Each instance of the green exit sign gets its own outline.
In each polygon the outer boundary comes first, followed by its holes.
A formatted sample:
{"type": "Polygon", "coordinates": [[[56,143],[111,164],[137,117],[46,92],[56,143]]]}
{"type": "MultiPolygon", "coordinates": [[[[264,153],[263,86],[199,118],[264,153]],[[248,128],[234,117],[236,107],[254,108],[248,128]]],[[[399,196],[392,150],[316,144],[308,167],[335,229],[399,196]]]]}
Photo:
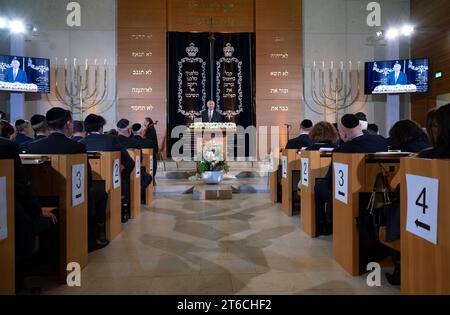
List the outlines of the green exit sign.
{"type": "Polygon", "coordinates": [[[435,78],[438,79],[438,78],[442,78],[443,74],[441,71],[435,73],[435,78]]]}

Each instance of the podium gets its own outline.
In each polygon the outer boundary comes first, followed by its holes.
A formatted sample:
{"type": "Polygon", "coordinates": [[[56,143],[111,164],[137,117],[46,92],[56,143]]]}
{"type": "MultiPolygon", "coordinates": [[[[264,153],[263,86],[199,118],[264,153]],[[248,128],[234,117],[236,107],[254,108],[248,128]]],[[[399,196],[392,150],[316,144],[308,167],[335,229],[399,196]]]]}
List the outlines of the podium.
{"type": "Polygon", "coordinates": [[[198,157],[201,159],[203,155],[203,148],[204,144],[208,142],[213,141],[222,145],[223,159],[226,160],[228,156],[228,149],[234,149],[234,137],[236,133],[236,128],[197,128],[189,127],[188,131],[192,140],[193,149],[192,150],[194,157],[198,157]]]}

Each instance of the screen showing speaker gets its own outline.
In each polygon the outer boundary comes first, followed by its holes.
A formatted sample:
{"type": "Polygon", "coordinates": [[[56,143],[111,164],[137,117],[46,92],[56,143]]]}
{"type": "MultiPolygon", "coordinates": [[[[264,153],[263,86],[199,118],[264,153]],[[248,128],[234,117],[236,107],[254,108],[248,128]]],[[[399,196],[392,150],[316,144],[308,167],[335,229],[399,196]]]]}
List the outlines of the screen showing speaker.
{"type": "Polygon", "coordinates": [[[365,94],[387,94],[410,93],[427,93],[429,88],[429,60],[425,58],[421,59],[417,59],[395,60],[383,61],[365,62],[365,94]]]}
{"type": "Polygon", "coordinates": [[[48,59],[28,57],[4,55],[0,55],[0,90],[14,92],[45,93],[50,93],[50,60],[48,59]]]}

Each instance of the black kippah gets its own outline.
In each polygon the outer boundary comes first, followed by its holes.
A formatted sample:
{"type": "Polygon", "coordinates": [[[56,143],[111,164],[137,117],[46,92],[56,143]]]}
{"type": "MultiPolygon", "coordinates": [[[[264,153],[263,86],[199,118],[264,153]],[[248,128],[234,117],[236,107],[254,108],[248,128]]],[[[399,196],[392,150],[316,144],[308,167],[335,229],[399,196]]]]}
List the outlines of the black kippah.
{"type": "Polygon", "coordinates": [[[365,115],[363,112],[359,112],[355,114],[356,118],[361,121],[367,121],[366,113],[365,115]]]}
{"type": "Polygon", "coordinates": [[[24,127],[27,123],[28,122],[22,119],[18,119],[17,121],[16,119],[15,126],[16,127],[24,127]]]}
{"type": "Polygon", "coordinates": [[[125,119],[120,119],[122,120],[119,120],[117,124],[117,128],[121,129],[125,129],[129,127],[130,123],[129,120],[125,119]]]}
{"type": "Polygon", "coordinates": [[[43,126],[43,125],[45,121],[46,117],[42,115],[36,114],[31,117],[30,122],[33,129],[37,129],[43,126]]]}
{"type": "Polygon", "coordinates": [[[102,117],[95,114],[90,114],[85,118],[84,123],[85,125],[89,125],[100,124],[102,123],[102,117]]]}
{"type": "Polygon", "coordinates": [[[46,113],[46,119],[48,123],[54,123],[58,122],[63,121],[67,122],[68,118],[68,111],[62,108],[56,107],[52,108],[46,113]]]}
{"type": "Polygon", "coordinates": [[[132,125],[132,128],[133,132],[137,132],[141,130],[142,129],[142,125],[138,123],[136,123],[132,125]]]}
{"type": "Polygon", "coordinates": [[[305,129],[309,129],[313,127],[313,125],[312,121],[308,119],[304,119],[301,123],[301,127],[303,127],[305,129]]]}
{"type": "Polygon", "coordinates": [[[347,114],[342,117],[341,122],[343,126],[349,129],[352,129],[356,127],[360,124],[359,121],[359,120],[355,115],[351,114],[347,114]]]}

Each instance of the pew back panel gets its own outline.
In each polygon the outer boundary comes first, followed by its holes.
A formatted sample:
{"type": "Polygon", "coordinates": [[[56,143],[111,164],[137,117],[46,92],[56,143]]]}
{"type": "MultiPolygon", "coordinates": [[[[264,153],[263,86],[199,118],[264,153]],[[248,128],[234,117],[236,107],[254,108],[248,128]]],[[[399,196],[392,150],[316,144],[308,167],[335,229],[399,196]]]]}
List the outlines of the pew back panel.
{"type": "Polygon", "coordinates": [[[286,177],[283,176],[281,181],[282,185],[282,209],[285,214],[289,216],[293,216],[293,209],[294,203],[293,192],[297,193],[297,186],[298,182],[294,182],[293,177],[293,171],[300,171],[301,167],[301,163],[300,156],[297,149],[284,149],[282,152],[282,160],[287,157],[287,173],[286,177]]]}
{"type": "MultiPolygon", "coordinates": [[[[14,160],[0,160],[0,178],[5,177],[6,191],[6,219],[7,234],[5,239],[0,241],[0,295],[15,295],[15,229],[14,208],[15,204],[14,195],[14,160]]],[[[5,196],[0,196],[2,198],[5,196]]]]}

